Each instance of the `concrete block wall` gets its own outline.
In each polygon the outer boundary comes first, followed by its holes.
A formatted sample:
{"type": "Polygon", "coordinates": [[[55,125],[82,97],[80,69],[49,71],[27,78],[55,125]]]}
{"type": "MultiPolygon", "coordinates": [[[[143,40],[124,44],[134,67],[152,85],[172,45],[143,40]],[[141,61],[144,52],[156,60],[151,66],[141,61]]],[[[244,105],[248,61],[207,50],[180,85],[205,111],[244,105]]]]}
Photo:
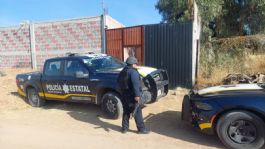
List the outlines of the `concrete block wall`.
{"type": "MultiPolygon", "coordinates": [[[[103,40],[102,31],[103,17],[99,16],[95,17],[91,17],[72,19],[67,20],[44,22],[34,23],[35,42],[32,42],[32,37],[30,31],[30,25],[28,24],[21,25],[17,27],[12,27],[0,28],[0,68],[11,68],[32,67],[32,49],[32,44],[35,48],[35,53],[33,56],[36,55],[36,61],[37,69],[41,70],[46,59],[59,56],[63,56],[68,52],[75,52],[82,53],[90,51],[97,53],[103,52],[103,46],[102,44],[103,40]]],[[[118,28],[124,26],[109,16],[106,16],[106,26],[113,28],[118,28]]]]}
{"type": "Polygon", "coordinates": [[[101,36],[101,17],[93,17],[89,18],[79,19],[54,22],[40,23],[34,24],[35,32],[35,45],[36,51],[37,67],[42,69],[44,62],[47,58],[61,56],[65,55],[68,52],[86,52],[91,51],[96,53],[100,53],[102,48],[101,41],[102,41],[101,36]]]}
{"type": "Polygon", "coordinates": [[[22,26],[20,27],[0,28],[0,68],[4,68],[23,67],[30,67],[31,65],[31,60],[30,43],[30,39],[29,26],[22,26]]]}

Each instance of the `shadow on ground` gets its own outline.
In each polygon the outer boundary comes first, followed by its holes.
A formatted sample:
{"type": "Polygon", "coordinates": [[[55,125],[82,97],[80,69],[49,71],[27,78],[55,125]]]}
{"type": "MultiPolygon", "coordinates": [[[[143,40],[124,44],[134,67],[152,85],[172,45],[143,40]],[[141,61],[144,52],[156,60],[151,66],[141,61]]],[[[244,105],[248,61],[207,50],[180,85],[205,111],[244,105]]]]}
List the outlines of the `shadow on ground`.
{"type": "Polygon", "coordinates": [[[10,92],[11,95],[23,98],[24,99],[18,92],[10,92]]]}
{"type": "Polygon", "coordinates": [[[152,132],[155,133],[166,136],[193,143],[198,144],[214,147],[221,148],[225,148],[219,140],[217,136],[213,135],[214,136],[204,134],[200,132],[186,123],[181,120],[181,112],[177,111],[166,111],[158,114],[153,114],[151,113],[145,117],[146,124],[147,128],[148,126],[152,132]]]}
{"type": "MultiPolygon", "coordinates": [[[[162,135],[193,143],[203,145],[220,148],[225,148],[216,136],[211,136],[201,133],[185,123],[181,122],[181,113],[178,111],[168,111],[157,114],[153,114],[151,113],[144,118],[146,122],[146,126],[153,132],[151,133],[156,133],[162,135]]],[[[101,111],[100,106],[95,105],[91,104],[75,103],[69,103],[54,101],[49,101],[43,109],[58,109],[66,111],[70,116],[76,120],[96,125],[95,129],[102,129],[106,131],[106,132],[110,132],[110,130],[119,132],[121,128],[120,125],[112,124],[108,122],[105,122],[102,120],[107,119],[101,111]]],[[[133,122],[135,121],[130,121],[133,122]]]]}
{"type": "Polygon", "coordinates": [[[71,103],[56,101],[48,101],[46,105],[42,108],[49,110],[47,109],[58,109],[66,111],[70,116],[76,120],[92,124],[98,126],[94,128],[97,129],[102,129],[106,131],[106,132],[110,132],[110,130],[116,131],[120,132],[121,128],[119,125],[115,125],[107,122],[102,121],[101,119],[107,119],[101,110],[100,106],[92,104],[84,103],[71,103]]]}
{"type": "MultiPolygon", "coordinates": [[[[224,147],[216,136],[211,136],[201,133],[185,123],[181,122],[181,112],[177,111],[166,111],[161,113],[155,114],[149,113],[145,118],[146,126],[154,133],[184,141],[208,146],[220,148],[224,148],[224,147]]],[[[46,110],[53,109],[59,109],[67,112],[70,116],[76,120],[96,125],[95,129],[102,129],[107,132],[114,131],[120,132],[121,128],[120,125],[112,124],[109,122],[102,121],[107,119],[102,112],[100,106],[92,104],[84,103],[73,103],[57,101],[47,101],[47,104],[42,108],[46,110]]],[[[16,92],[11,92],[12,95],[22,97],[16,92]]],[[[25,98],[21,98],[25,101],[26,103],[25,98]]],[[[130,121],[133,122],[135,121],[130,121]]]]}
{"type": "Polygon", "coordinates": [[[17,92],[10,92],[10,94],[14,96],[19,97],[27,104],[28,102],[27,103],[27,98],[22,96],[17,92]]]}

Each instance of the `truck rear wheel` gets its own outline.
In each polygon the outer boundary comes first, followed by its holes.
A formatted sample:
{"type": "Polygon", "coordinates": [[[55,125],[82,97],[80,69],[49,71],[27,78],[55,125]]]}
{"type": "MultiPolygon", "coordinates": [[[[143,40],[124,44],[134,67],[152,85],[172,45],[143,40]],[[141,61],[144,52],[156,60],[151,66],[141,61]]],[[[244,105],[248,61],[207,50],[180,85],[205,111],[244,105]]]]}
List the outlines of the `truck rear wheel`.
{"type": "Polygon", "coordinates": [[[36,107],[40,107],[44,105],[45,104],[45,100],[40,98],[37,91],[35,91],[37,90],[33,88],[29,88],[28,90],[27,88],[27,96],[28,102],[31,106],[36,107]]]}
{"type": "Polygon", "coordinates": [[[117,119],[121,118],[121,117],[123,113],[123,107],[122,105],[120,96],[116,93],[112,92],[107,92],[109,93],[104,94],[102,98],[102,101],[101,106],[103,111],[106,115],[109,118],[113,119],[117,119]]]}
{"type": "Polygon", "coordinates": [[[221,117],[218,121],[217,126],[217,132],[218,136],[223,143],[229,148],[238,149],[256,149],[260,148],[264,145],[265,137],[265,129],[264,122],[259,117],[254,114],[250,112],[244,111],[232,111],[228,113],[227,113],[221,117]]]}

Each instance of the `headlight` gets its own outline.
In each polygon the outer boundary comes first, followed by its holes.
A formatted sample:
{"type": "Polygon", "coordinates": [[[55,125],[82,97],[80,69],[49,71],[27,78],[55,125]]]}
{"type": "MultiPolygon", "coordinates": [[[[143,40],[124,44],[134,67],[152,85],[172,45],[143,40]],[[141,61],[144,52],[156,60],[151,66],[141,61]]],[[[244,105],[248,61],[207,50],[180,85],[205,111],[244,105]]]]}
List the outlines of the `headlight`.
{"type": "Polygon", "coordinates": [[[155,74],[153,77],[155,81],[159,81],[161,79],[159,74],[155,74]]]}
{"type": "Polygon", "coordinates": [[[209,111],[212,110],[212,106],[206,103],[199,102],[195,102],[196,109],[197,108],[201,110],[209,111]]]}

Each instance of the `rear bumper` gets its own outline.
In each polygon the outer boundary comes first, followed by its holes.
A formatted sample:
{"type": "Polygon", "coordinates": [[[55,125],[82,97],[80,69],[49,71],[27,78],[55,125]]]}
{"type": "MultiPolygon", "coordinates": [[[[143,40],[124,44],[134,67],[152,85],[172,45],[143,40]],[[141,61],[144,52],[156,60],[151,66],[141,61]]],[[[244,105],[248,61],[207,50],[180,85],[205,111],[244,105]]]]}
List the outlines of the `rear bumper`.
{"type": "Polygon", "coordinates": [[[213,123],[215,116],[213,113],[216,113],[212,111],[207,111],[201,110],[197,108],[196,107],[193,100],[192,99],[191,95],[185,95],[183,99],[182,108],[181,119],[187,123],[191,125],[202,132],[211,135],[215,133],[213,123]]]}
{"type": "Polygon", "coordinates": [[[26,97],[26,95],[24,91],[18,87],[18,94],[21,96],[26,97]]]}

